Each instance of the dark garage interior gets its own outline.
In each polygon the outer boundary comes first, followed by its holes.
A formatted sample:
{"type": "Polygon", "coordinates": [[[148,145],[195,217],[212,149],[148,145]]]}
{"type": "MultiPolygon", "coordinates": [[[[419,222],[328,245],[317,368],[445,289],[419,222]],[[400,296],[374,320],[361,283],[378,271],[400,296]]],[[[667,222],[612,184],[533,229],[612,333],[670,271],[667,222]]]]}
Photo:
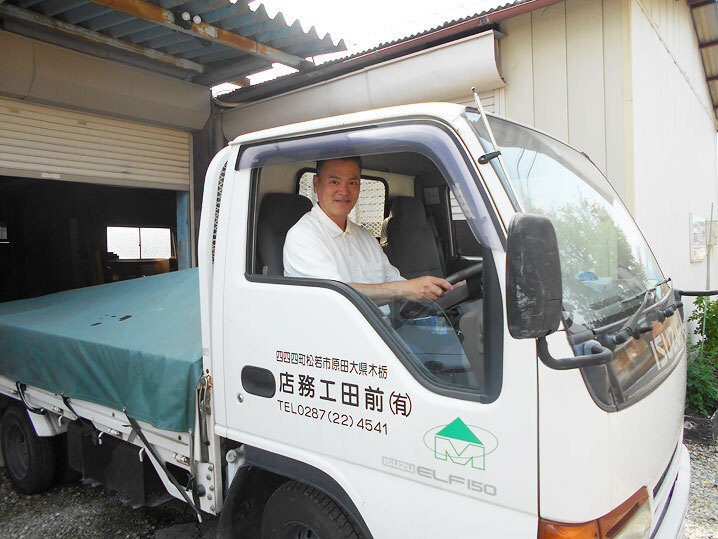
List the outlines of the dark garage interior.
{"type": "Polygon", "coordinates": [[[60,181],[5,177],[0,177],[0,302],[28,298],[70,289],[173,270],[177,267],[175,251],[178,193],[171,190],[132,188],[60,181]],[[107,226],[115,227],[169,228],[172,247],[170,259],[117,260],[117,255],[107,252],[107,226]]]}

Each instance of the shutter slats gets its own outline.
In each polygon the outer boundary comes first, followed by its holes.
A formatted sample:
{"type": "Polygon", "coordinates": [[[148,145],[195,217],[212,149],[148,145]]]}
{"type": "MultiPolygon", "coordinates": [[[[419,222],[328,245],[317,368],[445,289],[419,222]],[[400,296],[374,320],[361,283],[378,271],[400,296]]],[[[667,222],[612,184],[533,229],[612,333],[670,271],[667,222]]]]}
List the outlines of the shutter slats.
{"type": "Polygon", "coordinates": [[[139,137],[106,129],[98,129],[89,125],[71,124],[60,124],[53,122],[51,118],[40,119],[23,117],[16,115],[3,114],[0,110],[0,124],[10,126],[19,131],[23,131],[25,126],[41,129],[45,132],[53,134],[70,134],[84,137],[90,141],[99,138],[105,140],[122,142],[134,144],[139,146],[151,143],[157,146],[169,147],[181,150],[186,148],[189,144],[183,144],[172,141],[165,141],[149,136],[143,132],[139,137]]]}
{"type": "MultiPolygon", "coordinates": [[[[183,189],[185,185],[171,179],[159,178],[154,175],[148,176],[135,174],[119,173],[104,171],[99,180],[89,183],[99,183],[117,185],[125,185],[124,180],[129,185],[135,185],[138,183],[149,184],[153,187],[164,188],[171,186],[176,189],[183,189]]],[[[19,170],[22,171],[33,172],[36,174],[28,174],[28,177],[36,177],[45,174],[49,176],[41,176],[51,179],[61,179],[51,177],[57,175],[84,176],[87,170],[69,167],[47,167],[40,169],[36,166],[25,163],[19,164],[15,161],[10,161],[4,160],[2,155],[0,155],[0,169],[5,169],[15,171],[19,170]]]]}
{"type": "Polygon", "coordinates": [[[188,161],[181,159],[161,158],[140,150],[126,150],[115,148],[111,157],[107,157],[106,151],[89,148],[82,144],[72,141],[65,141],[65,145],[61,148],[54,144],[50,137],[43,137],[46,141],[40,141],[36,142],[10,138],[4,135],[0,129],[0,147],[7,151],[25,155],[37,155],[24,153],[30,151],[41,151],[54,158],[62,158],[63,155],[67,155],[69,160],[78,160],[78,156],[82,158],[99,158],[96,162],[113,161],[125,163],[129,160],[136,164],[140,164],[149,168],[156,166],[160,170],[167,170],[188,171],[188,161]]]}
{"type": "MultiPolygon", "coordinates": [[[[123,151],[133,156],[136,152],[142,152],[142,155],[158,155],[159,153],[145,142],[137,142],[133,143],[107,138],[53,132],[46,129],[29,126],[15,125],[11,123],[3,123],[0,119],[0,136],[26,142],[31,146],[35,141],[57,144],[59,135],[67,145],[83,147],[95,146],[106,151],[106,146],[111,146],[114,151],[123,151]]],[[[165,148],[162,154],[168,158],[178,158],[187,159],[187,149],[165,148]]]]}
{"type": "Polygon", "coordinates": [[[50,172],[64,168],[71,168],[76,171],[74,174],[80,174],[80,171],[87,169],[86,165],[91,164],[93,169],[99,173],[112,173],[121,174],[125,173],[129,176],[141,175],[147,178],[157,177],[158,178],[166,178],[171,180],[181,175],[174,171],[163,171],[156,169],[148,169],[126,164],[118,165],[112,165],[107,163],[88,163],[87,160],[70,160],[65,157],[60,159],[53,158],[46,155],[39,155],[39,152],[26,151],[22,153],[6,153],[0,151],[0,159],[8,163],[12,160],[16,160],[18,156],[23,156],[29,158],[24,161],[26,165],[25,169],[29,170],[46,171],[50,172]]]}
{"type": "Polygon", "coordinates": [[[6,113],[13,110],[13,114],[21,114],[38,115],[42,118],[48,116],[58,123],[67,122],[80,122],[106,126],[106,129],[115,129],[135,132],[138,136],[143,133],[161,137],[173,138],[183,141],[185,132],[173,129],[154,126],[128,121],[99,116],[80,112],[39,105],[28,102],[0,98],[0,111],[6,113]]]}
{"type": "Polygon", "coordinates": [[[118,185],[143,185],[188,190],[190,179],[190,134],[186,132],[54,108],[0,97],[0,167],[21,175],[24,170],[30,178],[45,174],[72,176],[71,180],[118,185]]]}

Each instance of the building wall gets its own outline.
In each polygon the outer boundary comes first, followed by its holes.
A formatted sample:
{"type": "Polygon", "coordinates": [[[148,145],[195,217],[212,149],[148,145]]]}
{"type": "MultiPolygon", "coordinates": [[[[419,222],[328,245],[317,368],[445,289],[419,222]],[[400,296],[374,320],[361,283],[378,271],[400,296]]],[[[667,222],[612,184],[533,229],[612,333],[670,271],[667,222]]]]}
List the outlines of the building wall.
{"type": "MultiPolygon", "coordinates": [[[[540,129],[585,152],[606,175],[641,227],[665,273],[673,278],[678,288],[705,287],[706,262],[689,263],[689,212],[709,218],[710,204],[718,194],[716,167],[716,128],[689,12],[685,3],[672,0],[570,0],[503,22],[500,29],[506,36],[500,41],[501,73],[507,84],[505,91],[505,116],[540,129]]],[[[713,266],[712,285],[718,285],[718,260],[713,266]]]]}
{"type": "Polygon", "coordinates": [[[502,22],[500,30],[507,35],[500,41],[501,73],[507,84],[505,91],[506,117],[538,128],[584,151],[609,178],[617,192],[626,200],[623,140],[623,75],[621,67],[621,0],[572,0],[502,22]]]}
{"type": "MultiPolygon", "coordinates": [[[[688,9],[685,3],[662,0],[633,0],[630,7],[633,140],[633,161],[635,204],[635,217],[652,247],[665,273],[673,278],[676,286],[688,289],[700,289],[706,286],[707,261],[690,263],[689,212],[709,219],[711,203],[718,204],[718,189],[715,118],[713,114],[688,9]]],[[[711,286],[718,286],[718,260],[711,265],[711,286]]],[[[718,206],[713,217],[718,219],[718,206]]]]}
{"type": "Polygon", "coordinates": [[[77,110],[147,123],[190,130],[201,129],[209,116],[211,99],[210,90],[202,86],[67,49],[0,30],[0,51],[14,51],[10,54],[0,54],[0,95],[73,110],[77,110]]]}

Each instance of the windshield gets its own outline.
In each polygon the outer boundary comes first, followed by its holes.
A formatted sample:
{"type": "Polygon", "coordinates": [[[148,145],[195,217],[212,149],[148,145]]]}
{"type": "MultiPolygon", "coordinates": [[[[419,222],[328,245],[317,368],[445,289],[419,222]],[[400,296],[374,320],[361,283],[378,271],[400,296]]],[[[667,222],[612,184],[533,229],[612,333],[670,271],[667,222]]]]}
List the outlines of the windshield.
{"type": "MultiPolygon", "coordinates": [[[[642,292],[664,280],[653,255],[633,220],[604,176],[583,154],[552,138],[532,130],[495,117],[488,117],[507,170],[510,184],[523,211],[543,215],[550,219],[556,231],[560,255],[563,292],[563,306],[568,321],[593,328],[606,325],[630,315],[639,307],[643,299],[642,292]]],[[[468,112],[467,117],[480,138],[485,151],[492,149],[480,114],[468,112]]],[[[650,303],[661,299],[669,288],[660,286],[650,303]]],[[[495,158],[492,163],[502,179],[506,182],[495,158]]]]}
{"type": "MultiPolygon", "coordinates": [[[[581,353],[580,342],[618,331],[634,314],[636,324],[643,328],[640,338],[631,338],[615,347],[613,360],[609,364],[582,369],[589,390],[597,403],[607,410],[619,410],[639,400],[661,384],[685,353],[685,337],[678,312],[667,319],[662,310],[670,300],[669,288],[645,240],[619,198],[606,179],[587,157],[559,141],[528,128],[494,117],[488,117],[509,177],[503,173],[497,158],[490,162],[512,197],[515,192],[517,210],[543,215],[550,219],[556,231],[561,267],[564,318],[568,336],[577,354],[581,353]]],[[[485,151],[492,151],[483,120],[478,113],[467,111],[467,119],[479,137],[485,151]]]]}

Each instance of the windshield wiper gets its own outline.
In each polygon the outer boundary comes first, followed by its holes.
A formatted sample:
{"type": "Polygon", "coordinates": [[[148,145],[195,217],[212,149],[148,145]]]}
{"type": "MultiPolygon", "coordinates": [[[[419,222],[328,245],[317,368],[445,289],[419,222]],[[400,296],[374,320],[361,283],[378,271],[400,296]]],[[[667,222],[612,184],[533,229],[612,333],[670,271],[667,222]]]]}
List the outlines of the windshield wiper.
{"type": "MultiPolygon", "coordinates": [[[[643,300],[638,308],[626,321],[616,333],[604,335],[601,339],[601,343],[609,348],[613,349],[617,345],[623,344],[631,338],[639,339],[642,334],[653,330],[651,325],[641,326],[636,322],[646,309],[650,296],[655,292],[658,287],[671,281],[670,277],[621,302],[627,302],[639,298],[643,295],[643,300]]],[[[662,322],[675,313],[675,306],[672,305],[663,310],[657,309],[657,318],[662,322]]]]}
{"type": "Polygon", "coordinates": [[[648,293],[648,292],[655,291],[658,287],[671,281],[670,276],[662,281],[658,282],[654,286],[647,288],[641,292],[638,293],[628,298],[621,301],[621,303],[626,303],[638,298],[648,293]]]}

